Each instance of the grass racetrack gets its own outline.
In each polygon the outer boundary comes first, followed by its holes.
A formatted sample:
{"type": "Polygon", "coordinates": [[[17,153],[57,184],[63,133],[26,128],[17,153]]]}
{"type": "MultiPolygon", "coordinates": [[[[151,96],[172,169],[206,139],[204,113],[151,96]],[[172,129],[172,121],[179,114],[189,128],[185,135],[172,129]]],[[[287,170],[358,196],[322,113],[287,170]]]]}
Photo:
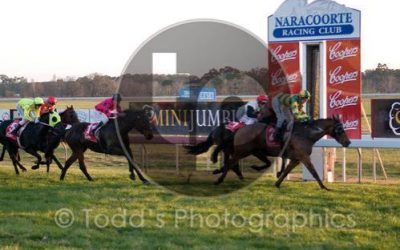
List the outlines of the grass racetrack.
{"type": "MultiPolygon", "coordinates": [[[[0,164],[0,245],[4,248],[141,248],[180,249],[193,248],[197,249],[294,248],[352,249],[356,248],[375,249],[397,249],[399,245],[400,231],[400,188],[398,184],[326,184],[334,191],[328,192],[319,189],[315,182],[284,182],[280,190],[274,187],[274,178],[268,173],[249,187],[226,196],[199,199],[176,195],[154,185],[145,186],[129,180],[127,168],[122,158],[113,157],[105,161],[102,155],[91,155],[87,168],[96,181],[89,182],[85,179],[76,164],[72,166],[64,182],[58,181],[60,170],[53,165],[48,175],[43,167],[38,171],[29,170],[17,177],[8,159],[0,164]],[[63,208],[73,212],[75,220],[70,227],[64,228],[58,227],[55,221],[56,212],[63,208]]],[[[210,174],[209,178],[197,185],[207,187],[211,184],[215,177],[210,174]]],[[[231,185],[238,185],[238,180],[233,178],[227,180],[220,188],[231,185]]],[[[23,155],[23,161],[28,168],[31,159],[23,155]]],[[[66,223],[68,218],[64,216],[60,221],[66,223]]]]}
{"type": "MultiPolygon", "coordinates": [[[[107,248],[162,249],[242,249],[265,248],[298,249],[398,249],[400,236],[400,166],[396,150],[382,150],[382,156],[390,181],[382,181],[382,171],[378,168],[378,184],[372,183],[372,151],[365,149],[363,153],[364,168],[362,184],[350,183],[341,183],[341,153],[339,149],[335,175],[338,182],[325,184],[333,191],[322,191],[315,182],[285,181],[280,190],[274,187],[275,178],[269,172],[246,188],[228,195],[211,198],[193,198],[175,194],[155,185],[144,186],[137,180],[133,183],[128,177],[128,169],[125,159],[118,157],[105,157],[101,154],[87,153],[86,162],[94,181],[89,183],[79,169],[76,162],[70,169],[64,182],[59,181],[60,170],[53,164],[48,175],[44,167],[35,171],[30,169],[33,159],[22,153],[22,162],[29,171],[16,176],[7,155],[0,165],[0,247],[7,249],[29,248],[38,249],[58,248],[69,249],[107,248]],[[69,214],[64,212],[72,212],[74,219],[70,226],[69,214]]],[[[171,189],[191,189],[201,193],[212,187],[223,193],[225,189],[244,186],[251,180],[251,173],[245,172],[246,182],[241,182],[230,172],[225,182],[217,187],[212,184],[216,177],[204,171],[200,176],[195,176],[189,184],[171,174],[171,181],[166,184],[171,189]]],[[[157,146],[148,146],[149,156],[149,171],[162,167],[160,174],[167,167],[174,168],[174,152],[163,151],[157,146]]],[[[353,181],[357,174],[355,148],[347,152],[348,179],[353,181]]],[[[63,101],[59,107],[71,104],[78,108],[89,108],[94,106],[94,101],[63,101]]],[[[0,108],[12,108],[16,104],[2,101],[0,108]]],[[[134,148],[136,158],[140,162],[139,148],[134,148]]],[[[64,163],[63,152],[59,150],[57,154],[64,163]]],[[[295,172],[300,174],[300,167],[295,172]]]]}

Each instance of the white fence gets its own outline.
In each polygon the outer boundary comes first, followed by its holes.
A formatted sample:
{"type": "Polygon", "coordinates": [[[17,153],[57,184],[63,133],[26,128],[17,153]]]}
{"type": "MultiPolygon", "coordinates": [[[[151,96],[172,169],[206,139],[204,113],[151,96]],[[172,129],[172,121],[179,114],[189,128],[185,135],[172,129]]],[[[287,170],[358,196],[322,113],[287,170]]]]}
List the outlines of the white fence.
{"type": "MultiPolygon", "coordinates": [[[[92,123],[97,122],[100,120],[97,114],[97,112],[94,112],[94,109],[75,109],[76,112],[80,121],[83,122],[88,122],[92,123]]],[[[16,111],[15,109],[0,109],[0,119],[1,121],[10,119],[11,117],[11,112],[14,112],[13,118],[19,117],[19,115],[16,111]]],[[[64,111],[64,109],[58,109],[59,113],[60,112],[64,111]]]]}

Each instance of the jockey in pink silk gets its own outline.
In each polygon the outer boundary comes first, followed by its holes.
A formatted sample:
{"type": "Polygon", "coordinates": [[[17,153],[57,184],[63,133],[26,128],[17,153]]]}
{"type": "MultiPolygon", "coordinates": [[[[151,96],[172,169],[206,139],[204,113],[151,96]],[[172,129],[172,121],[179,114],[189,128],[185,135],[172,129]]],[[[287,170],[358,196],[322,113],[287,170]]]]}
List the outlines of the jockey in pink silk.
{"type": "Polygon", "coordinates": [[[97,126],[93,129],[92,133],[94,136],[96,132],[112,118],[116,117],[117,114],[122,112],[121,106],[120,108],[121,95],[117,93],[118,94],[114,94],[112,98],[108,98],[104,100],[95,106],[95,111],[100,119],[100,121],[97,126]]]}

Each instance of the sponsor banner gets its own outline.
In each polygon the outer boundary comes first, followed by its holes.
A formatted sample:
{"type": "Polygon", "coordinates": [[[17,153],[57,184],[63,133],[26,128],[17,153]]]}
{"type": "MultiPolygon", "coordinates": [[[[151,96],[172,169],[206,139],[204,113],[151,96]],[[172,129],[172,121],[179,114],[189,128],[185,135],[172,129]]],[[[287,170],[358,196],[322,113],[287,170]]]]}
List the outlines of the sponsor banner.
{"type": "Polygon", "coordinates": [[[361,139],[361,67],[360,40],[341,40],[339,41],[327,41],[326,61],[327,73],[327,77],[326,81],[327,87],[327,113],[328,117],[335,115],[340,115],[344,124],[345,129],[350,139],[361,139]]]}
{"type": "Polygon", "coordinates": [[[90,109],[89,112],[89,119],[90,123],[96,123],[100,122],[101,117],[100,117],[99,113],[94,110],[96,109],[90,109]]]}
{"type": "Polygon", "coordinates": [[[293,43],[273,43],[269,44],[269,48],[268,59],[269,64],[268,71],[269,69],[268,93],[271,97],[281,92],[286,93],[298,93],[301,89],[301,82],[302,82],[300,70],[300,47],[298,41],[293,43]]]}
{"type": "Polygon", "coordinates": [[[228,121],[237,121],[236,112],[244,103],[242,102],[231,102],[227,103],[215,102],[185,102],[156,102],[152,103],[136,102],[130,102],[130,109],[141,109],[145,104],[153,107],[156,117],[154,127],[154,133],[167,136],[206,136],[214,129],[222,123],[226,123],[228,121]]]}
{"type": "Polygon", "coordinates": [[[9,120],[10,118],[10,109],[0,109],[0,121],[9,120]]]}
{"type": "Polygon", "coordinates": [[[78,116],[78,118],[80,121],[81,122],[90,122],[90,110],[88,109],[77,109],[75,110],[78,116]]]}
{"type": "Polygon", "coordinates": [[[339,39],[351,39],[360,38],[360,34],[361,12],[337,3],[331,0],[326,0],[314,1],[311,3],[307,3],[307,0],[301,1],[286,0],[273,15],[268,18],[269,34],[269,41],[272,42],[298,41],[339,39]]]}
{"type": "Polygon", "coordinates": [[[400,99],[372,99],[371,102],[371,114],[372,136],[374,138],[400,138],[400,99]]]}

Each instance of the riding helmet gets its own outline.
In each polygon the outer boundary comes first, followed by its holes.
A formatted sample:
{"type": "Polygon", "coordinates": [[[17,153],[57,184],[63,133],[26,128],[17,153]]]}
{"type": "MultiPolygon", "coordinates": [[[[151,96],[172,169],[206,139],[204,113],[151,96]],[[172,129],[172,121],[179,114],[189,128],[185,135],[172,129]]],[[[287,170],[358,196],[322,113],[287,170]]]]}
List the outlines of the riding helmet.
{"type": "Polygon", "coordinates": [[[301,90],[299,94],[300,98],[310,99],[310,92],[306,90],[301,90]]]}
{"type": "Polygon", "coordinates": [[[34,99],[34,104],[36,105],[40,105],[44,104],[44,102],[42,98],[38,97],[37,97],[35,98],[34,99]]]}

